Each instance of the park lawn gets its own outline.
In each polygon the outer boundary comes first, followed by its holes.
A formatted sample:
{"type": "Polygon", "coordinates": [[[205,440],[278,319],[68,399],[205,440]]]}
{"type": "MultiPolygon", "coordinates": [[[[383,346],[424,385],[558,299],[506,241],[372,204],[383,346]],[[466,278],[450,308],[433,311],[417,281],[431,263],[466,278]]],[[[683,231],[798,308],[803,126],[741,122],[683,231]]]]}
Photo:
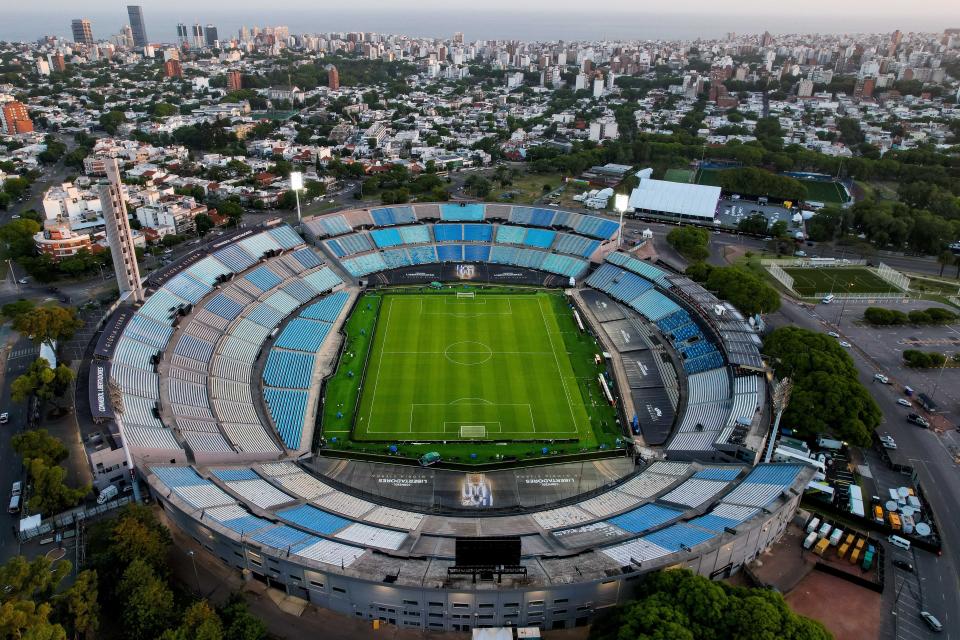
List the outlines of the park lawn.
{"type": "Polygon", "coordinates": [[[701,169],[697,172],[696,183],[701,185],[716,186],[720,186],[720,175],[723,170],[721,169],[701,169]]]}
{"type": "Polygon", "coordinates": [[[681,183],[688,183],[692,182],[694,172],[688,169],[676,168],[674,169],[667,169],[663,178],[666,181],[681,183]]]}
{"type": "Polygon", "coordinates": [[[323,434],[334,447],[384,454],[393,444],[401,455],[415,456],[437,450],[446,460],[487,462],[505,457],[527,458],[541,455],[545,446],[550,455],[617,446],[618,429],[614,411],[603,399],[595,376],[604,369],[592,360],[600,348],[591,336],[579,332],[563,294],[540,292],[536,293],[478,293],[475,298],[459,298],[454,294],[388,293],[382,296],[369,294],[362,299],[347,324],[348,343],[336,374],[327,385],[323,434]],[[360,373],[364,356],[367,370],[360,373]]]}
{"type": "Polygon", "coordinates": [[[806,200],[810,201],[821,202],[828,204],[845,204],[849,199],[847,195],[846,190],[840,183],[831,181],[803,180],[799,180],[807,188],[807,195],[806,200]]]}
{"type": "Polygon", "coordinates": [[[865,267],[840,267],[838,268],[785,268],[786,273],[794,278],[794,290],[803,297],[811,297],[820,293],[880,294],[896,292],[900,290],[882,279],[865,267]]]}
{"type": "Polygon", "coordinates": [[[563,185],[564,176],[558,172],[541,174],[535,173],[521,173],[513,179],[513,183],[504,187],[500,187],[499,183],[489,178],[493,184],[493,189],[487,198],[487,202],[505,202],[519,204],[532,204],[545,195],[542,185],[549,184],[552,190],[563,185]]]}

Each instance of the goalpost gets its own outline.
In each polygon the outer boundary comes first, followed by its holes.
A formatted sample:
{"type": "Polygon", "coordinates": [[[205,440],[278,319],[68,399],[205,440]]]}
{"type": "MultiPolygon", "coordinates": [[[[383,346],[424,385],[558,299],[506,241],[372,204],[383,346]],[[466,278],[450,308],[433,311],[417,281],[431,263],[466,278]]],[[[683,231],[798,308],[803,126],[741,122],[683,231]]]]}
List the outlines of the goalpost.
{"type": "Polygon", "coordinates": [[[457,298],[475,298],[475,292],[457,292],[456,295],[457,298]]]}

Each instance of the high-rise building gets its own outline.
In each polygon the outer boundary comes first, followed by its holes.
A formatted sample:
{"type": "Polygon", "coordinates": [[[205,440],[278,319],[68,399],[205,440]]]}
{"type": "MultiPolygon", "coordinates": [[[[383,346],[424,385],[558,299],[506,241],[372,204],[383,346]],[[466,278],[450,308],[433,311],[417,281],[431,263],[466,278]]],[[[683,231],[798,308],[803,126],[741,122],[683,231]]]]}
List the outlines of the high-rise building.
{"type": "Polygon", "coordinates": [[[242,89],[242,75],[240,71],[232,70],[227,72],[227,85],[228,91],[237,91],[242,89]]]}
{"type": "Polygon", "coordinates": [[[183,76],[182,64],[176,59],[169,59],[164,64],[164,74],[165,78],[182,78],[183,76]]]}
{"type": "Polygon", "coordinates": [[[64,56],[59,52],[50,56],[50,67],[58,72],[63,73],[66,69],[66,64],[64,56]]]}
{"type": "Polygon", "coordinates": [[[11,135],[33,132],[33,124],[25,105],[19,101],[13,100],[2,103],[2,118],[3,132],[9,135],[11,135]]]}
{"type": "Polygon", "coordinates": [[[183,23],[179,23],[177,26],[177,39],[178,45],[182,47],[185,43],[186,45],[189,41],[189,34],[187,26],[183,23]]]}
{"type": "Polygon", "coordinates": [[[797,94],[798,98],[803,98],[812,97],[813,94],[814,84],[813,80],[809,79],[803,79],[799,82],[797,94]]]}
{"type": "Polygon", "coordinates": [[[462,45],[464,42],[464,37],[462,32],[455,32],[453,35],[453,43],[462,45]]]}
{"type": "Polygon", "coordinates": [[[92,25],[91,21],[85,18],[80,18],[76,19],[73,19],[71,24],[74,43],[83,44],[89,46],[93,44],[94,40],[92,32],[92,25]]]}
{"type": "Polygon", "coordinates": [[[335,91],[339,89],[340,85],[339,72],[335,66],[331,65],[328,70],[328,88],[335,91]]]}
{"type": "Polygon", "coordinates": [[[216,26],[209,24],[205,27],[204,35],[205,33],[206,45],[208,47],[214,47],[219,39],[218,36],[218,31],[216,26]]]}
{"type": "Polygon", "coordinates": [[[106,238],[111,251],[114,267],[118,282],[121,299],[129,298],[136,303],[141,303],[145,300],[137,262],[134,243],[128,216],[127,204],[117,160],[113,158],[104,159],[107,182],[100,184],[99,190],[106,230],[106,238]]]}
{"type": "Polygon", "coordinates": [[[191,27],[191,47],[198,49],[202,49],[204,46],[204,38],[203,27],[198,22],[191,27]]]}
{"type": "Polygon", "coordinates": [[[148,40],[143,16],[142,7],[138,5],[127,5],[129,21],[133,37],[133,45],[136,47],[146,47],[148,40]]]}

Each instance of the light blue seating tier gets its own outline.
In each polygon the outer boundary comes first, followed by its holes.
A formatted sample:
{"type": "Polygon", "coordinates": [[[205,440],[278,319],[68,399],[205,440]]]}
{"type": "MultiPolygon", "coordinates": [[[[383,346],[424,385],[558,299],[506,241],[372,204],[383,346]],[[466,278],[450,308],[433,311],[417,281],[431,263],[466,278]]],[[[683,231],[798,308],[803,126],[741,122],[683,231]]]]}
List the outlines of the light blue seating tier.
{"type": "Polygon", "coordinates": [[[304,248],[295,251],[290,254],[293,257],[305,268],[309,269],[321,266],[323,263],[314,251],[308,248],[304,248]]]}
{"type": "Polygon", "coordinates": [[[236,273],[239,273],[256,264],[257,260],[241,247],[234,244],[217,251],[213,255],[222,263],[236,273]]]}
{"type": "Polygon", "coordinates": [[[673,552],[691,548],[716,536],[716,534],[691,527],[681,522],[656,532],[646,535],[641,539],[673,552]]]}
{"type": "Polygon", "coordinates": [[[672,335],[675,346],[679,345],[680,343],[696,337],[704,338],[698,327],[692,323],[688,323],[670,331],[664,332],[672,335]]]}
{"type": "Polygon", "coordinates": [[[278,244],[285,249],[289,249],[304,244],[302,238],[288,225],[282,225],[270,229],[268,232],[278,244]]]}
{"type": "Polygon", "coordinates": [[[607,263],[604,263],[587,278],[586,283],[590,286],[603,291],[608,291],[612,282],[619,274],[623,273],[622,270],[615,266],[607,263]]]}
{"type": "Polygon", "coordinates": [[[296,351],[285,351],[277,349],[270,349],[263,374],[264,384],[271,387],[306,389],[310,387],[315,358],[313,354],[296,351]]]}
{"type": "Polygon", "coordinates": [[[507,219],[511,222],[522,225],[529,225],[531,221],[533,209],[529,207],[513,206],[507,219]]]}
{"type": "Polygon", "coordinates": [[[641,533],[677,518],[684,513],[678,510],[650,503],[607,520],[607,522],[631,533],[641,533]]]}
{"type": "Polygon", "coordinates": [[[237,243],[241,246],[253,256],[258,258],[262,257],[267,252],[277,250],[281,248],[280,244],[273,239],[268,233],[261,233],[245,238],[237,243]]]}
{"type": "Polygon", "coordinates": [[[552,226],[557,227],[562,227],[571,228],[570,220],[575,216],[579,216],[579,214],[574,214],[568,211],[558,210],[553,220],[552,226]]]}
{"type": "Polygon", "coordinates": [[[331,324],[302,318],[295,318],[286,325],[275,342],[275,346],[287,349],[316,353],[330,329],[331,324]]]}
{"type": "Polygon", "coordinates": [[[679,309],[678,305],[664,295],[654,290],[650,290],[629,303],[631,307],[638,311],[649,320],[654,322],[659,319],[674,312],[679,309]]]}
{"type": "Polygon", "coordinates": [[[511,247],[495,245],[491,247],[489,260],[494,263],[507,264],[516,264],[519,249],[511,247]]]}
{"type": "Polygon", "coordinates": [[[349,233],[353,231],[353,227],[349,224],[343,215],[335,215],[331,216],[326,216],[316,219],[328,236],[337,236],[349,233]]]}
{"type": "Polygon", "coordinates": [[[553,225],[557,212],[549,209],[516,206],[512,208],[508,221],[525,225],[543,227],[549,227],[553,225]]]}
{"type": "Polygon", "coordinates": [[[224,520],[219,520],[220,524],[242,535],[249,535],[256,531],[269,527],[274,524],[270,521],[251,514],[247,514],[241,516],[224,520]]]}
{"type": "Polygon", "coordinates": [[[304,504],[292,508],[275,512],[279,517],[320,535],[331,535],[350,525],[351,521],[324,511],[310,504],[304,504]]]}
{"type": "Polygon", "coordinates": [[[190,358],[204,362],[208,362],[211,358],[214,346],[213,343],[206,341],[189,334],[181,334],[174,348],[174,353],[190,358]]]}
{"type": "Polygon", "coordinates": [[[298,543],[314,538],[300,530],[284,525],[279,526],[260,530],[249,536],[251,540],[276,549],[287,549],[298,543]]]}
{"type": "Polygon", "coordinates": [[[162,287],[148,298],[139,311],[142,314],[169,326],[172,326],[172,317],[176,313],[176,309],[184,306],[190,304],[162,287]]]}
{"type": "Polygon", "coordinates": [[[346,254],[345,250],[342,247],[337,240],[329,240],[325,242],[326,247],[337,257],[342,259],[346,254]]]}
{"type": "Polygon", "coordinates": [[[275,327],[282,321],[285,316],[283,312],[270,305],[262,302],[252,309],[245,317],[247,319],[259,325],[272,330],[275,327]]]}
{"type": "Polygon", "coordinates": [[[640,277],[630,273],[622,272],[615,281],[609,286],[608,293],[615,298],[628,303],[636,299],[653,288],[652,284],[640,277]]]}
{"type": "Polygon", "coordinates": [[[525,228],[506,225],[500,225],[497,229],[496,238],[496,242],[502,244],[512,244],[517,245],[522,244],[527,231],[525,228]]]}
{"type": "Polygon", "coordinates": [[[664,288],[668,288],[670,284],[666,277],[668,273],[648,262],[640,260],[619,252],[615,252],[607,256],[607,261],[617,265],[642,276],[664,288]]]}
{"type": "Polygon", "coordinates": [[[406,206],[398,206],[396,207],[386,207],[374,209],[370,211],[375,226],[387,226],[414,223],[416,220],[412,207],[406,206]]]}
{"type": "Polygon", "coordinates": [[[656,323],[659,329],[664,333],[669,333],[675,329],[692,322],[688,312],[683,309],[679,309],[679,310],[657,321],[656,323]]]}
{"type": "Polygon", "coordinates": [[[273,388],[264,388],[263,393],[267,407],[276,426],[279,437],[286,447],[290,449],[299,449],[308,399],[308,391],[279,389],[273,388]]]}
{"type": "Polygon", "coordinates": [[[490,245],[464,245],[464,260],[468,262],[487,262],[490,258],[490,245]]]}
{"type": "Polygon", "coordinates": [[[303,280],[296,280],[281,287],[281,290],[285,292],[302,303],[306,303],[317,295],[317,291],[303,280]]]}
{"type": "Polygon", "coordinates": [[[437,245],[437,255],[440,262],[459,262],[463,261],[463,245],[455,244],[451,244],[447,245],[437,245]]]}
{"type": "Polygon", "coordinates": [[[193,304],[195,304],[211,291],[212,286],[199,281],[186,273],[181,273],[173,278],[163,285],[164,289],[193,304]]]}
{"type": "Polygon", "coordinates": [[[411,260],[414,264],[424,264],[437,262],[437,254],[434,246],[419,246],[409,248],[408,250],[411,260]]]}
{"type": "Polygon", "coordinates": [[[151,467],[151,471],[155,475],[170,489],[208,484],[212,484],[207,480],[198,475],[194,469],[190,467],[151,467]]]}
{"type": "Polygon", "coordinates": [[[557,274],[568,277],[577,277],[583,272],[587,265],[584,261],[568,256],[563,256],[556,254],[548,254],[542,265],[542,269],[557,274]]]}
{"type": "Polygon", "coordinates": [[[688,359],[692,359],[717,351],[716,346],[709,342],[704,340],[700,340],[692,344],[680,347],[680,351],[683,356],[688,359]]]}
{"type": "Polygon", "coordinates": [[[699,471],[692,476],[692,478],[721,481],[732,481],[739,475],[741,468],[737,467],[723,468],[717,467],[719,468],[709,468],[699,471]]]}
{"type": "Polygon", "coordinates": [[[403,244],[423,244],[431,242],[429,227],[425,225],[415,225],[413,226],[400,227],[399,231],[403,244]]]}
{"type": "Polygon", "coordinates": [[[574,226],[574,230],[579,234],[602,239],[610,239],[617,231],[619,227],[618,223],[613,221],[593,216],[581,216],[574,226]]]}
{"type": "Polygon", "coordinates": [[[412,263],[406,249],[394,249],[394,250],[383,251],[383,258],[388,268],[398,268],[411,265],[412,263]]]}
{"type": "Polygon", "coordinates": [[[221,469],[211,469],[213,475],[225,482],[230,482],[256,480],[261,479],[252,469],[238,468],[223,468],[221,469]]]}
{"type": "Polygon", "coordinates": [[[519,249],[517,256],[517,260],[516,264],[519,266],[536,269],[540,269],[545,259],[548,254],[543,252],[529,249],[519,249]]]}
{"type": "Polygon", "coordinates": [[[469,242],[490,242],[493,237],[493,226],[482,224],[465,224],[463,227],[463,240],[469,242]]]}
{"type": "Polygon", "coordinates": [[[310,285],[314,289],[318,292],[325,292],[342,283],[342,281],[330,268],[324,268],[320,270],[310,273],[303,277],[303,281],[310,285]]]}
{"type": "Polygon", "coordinates": [[[278,276],[266,266],[261,266],[242,277],[262,291],[265,292],[275,288],[282,282],[281,278],[278,276]]]}
{"type": "Polygon", "coordinates": [[[529,229],[522,242],[526,245],[544,249],[548,249],[553,244],[556,234],[554,231],[543,229],[529,229]]]}
{"type": "Polygon", "coordinates": [[[173,332],[172,328],[148,317],[140,314],[135,314],[123,330],[123,335],[149,345],[157,349],[163,349],[167,344],[173,332]]]}
{"type": "Polygon", "coordinates": [[[778,484],[785,488],[791,486],[802,468],[800,465],[784,464],[767,464],[755,467],[744,480],[742,484],[778,484]]]}
{"type": "Polygon", "coordinates": [[[485,206],[483,204],[471,203],[445,203],[440,205],[440,209],[441,219],[445,221],[480,221],[484,219],[485,206]]]}
{"type": "Polygon", "coordinates": [[[437,224],[433,226],[434,236],[437,242],[454,242],[464,240],[464,225],[456,224],[437,224]]]}
{"type": "Polygon", "coordinates": [[[328,245],[332,243],[338,243],[341,249],[345,253],[342,255],[351,255],[371,250],[373,247],[369,238],[365,233],[357,233],[355,234],[343,236],[334,241],[329,241],[328,245]]]}
{"type": "Polygon", "coordinates": [[[376,229],[371,231],[370,234],[376,246],[381,248],[390,247],[402,244],[404,243],[398,230],[394,228],[388,229],[376,229]]]}
{"type": "Polygon", "coordinates": [[[327,296],[306,308],[300,313],[300,317],[332,323],[336,321],[350,296],[346,291],[339,291],[327,296]]]}
{"type": "Polygon", "coordinates": [[[387,267],[381,254],[379,253],[371,253],[353,258],[342,260],[342,264],[353,277],[360,277],[371,273],[385,270],[387,267]]]}

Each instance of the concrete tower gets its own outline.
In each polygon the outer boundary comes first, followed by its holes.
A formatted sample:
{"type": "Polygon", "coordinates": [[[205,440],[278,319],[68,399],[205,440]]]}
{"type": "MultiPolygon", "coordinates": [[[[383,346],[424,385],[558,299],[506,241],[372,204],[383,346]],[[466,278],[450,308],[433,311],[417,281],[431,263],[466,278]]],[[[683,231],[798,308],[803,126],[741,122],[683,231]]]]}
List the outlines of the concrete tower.
{"type": "Polygon", "coordinates": [[[122,300],[127,297],[133,302],[141,303],[145,300],[137,263],[134,244],[128,216],[119,167],[115,158],[104,159],[107,182],[100,185],[99,190],[106,226],[106,236],[110,248],[122,300]]]}

